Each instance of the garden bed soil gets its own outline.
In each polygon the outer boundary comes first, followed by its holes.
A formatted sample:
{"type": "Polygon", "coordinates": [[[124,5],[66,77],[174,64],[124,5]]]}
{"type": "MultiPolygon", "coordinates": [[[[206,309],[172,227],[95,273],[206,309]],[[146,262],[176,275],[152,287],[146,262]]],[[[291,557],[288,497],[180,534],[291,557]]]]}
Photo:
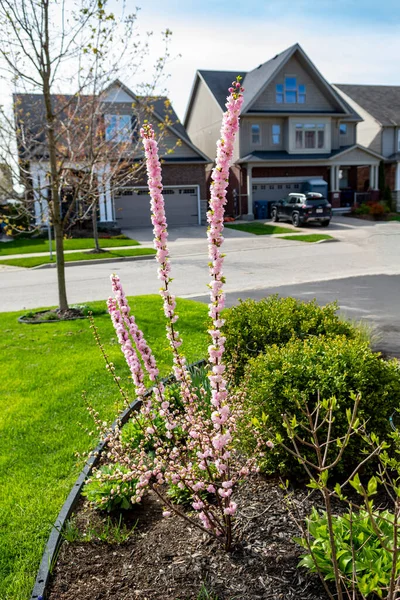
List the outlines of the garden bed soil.
{"type": "Polygon", "coordinates": [[[48,310],[33,312],[29,313],[18,318],[18,322],[28,324],[51,323],[63,321],[67,321],[81,319],[86,317],[80,309],[73,308],[69,308],[69,309],[62,311],[58,309],[48,310]]]}
{"type": "MultiPolygon", "coordinates": [[[[63,543],[49,588],[48,600],[195,600],[208,597],[212,600],[320,600],[327,595],[318,577],[296,567],[302,550],[292,541],[298,531],[285,506],[284,494],[277,481],[268,480],[260,475],[253,475],[237,489],[235,499],[239,505],[235,528],[236,545],[231,553],[225,553],[219,543],[175,515],[168,518],[162,518],[162,504],[150,493],[141,506],[125,514],[124,522],[131,526],[137,524],[128,540],[121,544],[112,544],[98,541],[63,543]],[[203,584],[211,596],[198,596],[203,584]]],[[[99,518],[82,499],[74,521],[82,533],[88,530],[99,518]]],[[[312,502],[304,488],[295,491],[295,499],[302,515],[310,514],[312,502]]],[[[315,504],[319,499],[315,492],[313,497],[315,504]]]]}

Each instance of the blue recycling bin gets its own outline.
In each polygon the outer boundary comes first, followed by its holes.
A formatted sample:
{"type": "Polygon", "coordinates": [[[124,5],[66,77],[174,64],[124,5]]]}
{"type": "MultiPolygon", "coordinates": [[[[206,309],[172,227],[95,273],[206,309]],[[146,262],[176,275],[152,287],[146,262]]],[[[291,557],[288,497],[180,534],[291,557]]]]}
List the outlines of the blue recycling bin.
{"type": "Polygon", "coordinates": [[[263,200],[259,201],[255,201],[254,204],[254,211],[255,219],[267,219],[269,215],[269,205],[270,203],[266,200],[263,200]]]}

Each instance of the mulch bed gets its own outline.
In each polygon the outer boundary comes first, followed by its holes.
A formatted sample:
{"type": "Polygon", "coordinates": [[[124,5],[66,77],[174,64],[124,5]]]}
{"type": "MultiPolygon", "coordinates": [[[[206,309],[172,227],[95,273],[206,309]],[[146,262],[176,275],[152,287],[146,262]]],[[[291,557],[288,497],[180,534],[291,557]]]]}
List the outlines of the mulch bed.
{"type": "Polygon", "coordinates": [[[18,321],[22,323],[32,324],[41,323],[46,323],[82,319],[86,317],[80,309],[71,308],[62,311],[57,309],[33,312],[30,312],[23,316],[19,317],[18,321]]]}
{"type": "MultiPolygon", "coordinates": [[[[127,514],[127,522],[138,524],[127,541],[119,545],[96,541],[63,543],[47,597],[51,600],[173,600],[197,600],[202,584],[206,587],[212,600],[321,600],[327,596],[318,577],[297,567],[301,550],[291,539],[299,533],[287,511],[279,482],[269,480],[260,475],[252,475],[236,490],[235,499],[238,504],[238,514],[235,524],[235,537],[238,541],[233,551],[229,554],[214,540],[175,515],[168,518],[162,518],[162,506],[155,497],[149,494],[143,505],[127,514]]],[[[99,517],[82,500],[74,520],[82,532],[99,517]]],[[[310,513],[312,501],[303,487],[293,493],[302,515],[310,513]]],[[[312,497],[315,504],[319,504],[319,497],[314,493],[312,497]]]]}

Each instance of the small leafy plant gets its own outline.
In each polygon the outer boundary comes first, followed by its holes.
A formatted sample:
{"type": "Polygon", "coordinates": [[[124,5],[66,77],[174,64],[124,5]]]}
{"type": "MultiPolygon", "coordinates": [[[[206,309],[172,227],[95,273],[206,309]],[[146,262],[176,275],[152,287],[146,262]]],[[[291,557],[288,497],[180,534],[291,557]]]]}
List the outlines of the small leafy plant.
{"type": "Polygon", "coordinates": [[[87,498],[93,507],[99,510],[103,510],[110,512],[120,509],[126,510],[132,508],[132,499],[136,493],[136,489],[137,481],[132,479],[127,480],[126,476],[129,472],[127,468],[117,463],[110,465],[105,465],[94,471],[93,475],[86,484],[81,494],[87,498]]]}
{"type": "MultiPolygon", "coordinates": [[[[366,509],[360,509],[331,517],[336,549],[336,556],[340,577],[346,582],[356,579],[359,592],[367,598],[375,594],[380,598],[386,597],[387,590],[390,584],[393,566],[392,553],[383,546],[381,540],[381,535],[385,536],[385,544],[393,548],[395,540],[394,514],[387,510],[383,511],[373,510],[374,523],[366,509]],[[380,534],[377,534],[377,527],[380,534]]],[[[318,512],[314,507],[311,514],[306,521],[307,529],[313,541],[302,538],[295,539],[307,551],[302,557],[299,566],[307,567],[311,572],[321,572],[326,580],[335,580],[329,531],[327,512],[318,512]]],[[[400,559],[395,565],[395,578],[400,576],[400,559]]]]}

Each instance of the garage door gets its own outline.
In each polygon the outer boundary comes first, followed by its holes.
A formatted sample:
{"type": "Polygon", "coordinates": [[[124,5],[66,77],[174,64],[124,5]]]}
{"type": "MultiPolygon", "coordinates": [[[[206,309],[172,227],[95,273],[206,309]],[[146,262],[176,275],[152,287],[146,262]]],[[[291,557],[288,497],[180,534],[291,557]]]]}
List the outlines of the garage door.
{"type": "Polygon", "coordinates": [[[293,182],[289,181],[284,183],[281,182],[277,183],[272,182],[263,184],[253,184],[253,202],[260,200],[277,201],[285,197],[290,193],[301,192],[302,186],[302,182],[293,182]]]}
{"type": "MultiPolygon", "coordinates": [[[[120,196],[115,198],[115,213],[118,226],[122,228],[144,227],[151,226],[150,198],[147,189],[134,190],[125,190],[120,196]]],[[[165,188],[163,192],[164,196],[167,220],[168,226],[180,226],[197,225],[199,221],[198,212],[198,196],[196,187],[184,187],[180,188],[165,188]]]]}

